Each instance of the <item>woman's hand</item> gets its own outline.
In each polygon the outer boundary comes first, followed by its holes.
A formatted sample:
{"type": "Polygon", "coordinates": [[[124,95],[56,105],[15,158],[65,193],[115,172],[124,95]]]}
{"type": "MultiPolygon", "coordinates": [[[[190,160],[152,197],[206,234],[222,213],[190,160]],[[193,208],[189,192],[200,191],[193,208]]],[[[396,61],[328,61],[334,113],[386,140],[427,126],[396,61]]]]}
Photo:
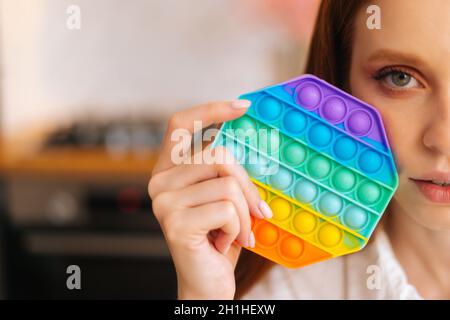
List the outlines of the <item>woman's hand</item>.
{"type": "Polygon", "coordinates": [[[178,287],[178,299],[234,299],[235,285],[234,271],[240,251],[240,245],[251,247],[255,246],[255,238],[251,230],[250,214],[258,218],[271,217],[271,212],[267,204],[260,199],[258,191],[243,168],[233,159],[225,148],[220,147],[212,150],[208,148],[201,151],[203,154],[207,152],[216,160],[214,164],[183,164],[175,165],[171,158],[173,148],[178,142],[171,139],[173,132],[178,129],[187,130],[193,137],[194,121],[201,121],[204,127],[238,118],[244,114],[251,103],[246,100],[239,100],[234,102],[214,103],[199,106],[174,114],[169,122],[159,159],[155,165],[149,185],[149,194],[153,201],[153,211],[163,231],[176,268],[178,287]],[[235,161],[222,161],[229,158],[235,161]]]}

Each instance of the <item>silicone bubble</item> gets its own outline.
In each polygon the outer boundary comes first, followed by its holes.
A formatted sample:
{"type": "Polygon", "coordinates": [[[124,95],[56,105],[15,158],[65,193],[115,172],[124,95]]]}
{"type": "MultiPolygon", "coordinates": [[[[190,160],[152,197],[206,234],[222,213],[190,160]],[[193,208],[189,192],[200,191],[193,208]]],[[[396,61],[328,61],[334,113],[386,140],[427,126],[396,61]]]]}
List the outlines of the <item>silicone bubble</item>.
{"type": "Polygon", "coordinates": [[[301,133],[305,130],[307,124],[307,120],[305,115],[302,113],[298,111],[293,110],[286,113],[283,118],[283,125],[286,131],[288,131],[290,134],[297,135],[301,133]]]}
{"type": "Polygon", "coordinates": [[[344,218],[343,218],[346,225],[353,229],[357,230],[362,228],[367,224],[369,217],[367,212],[360,208],[355,206],[351,206],[346,209],[346,210],[344,214],[344,218]]]}
{"type": "Polygon", "coordinates": [[[287,219],[290,215],[292,210],[292,206],[290,202],[285,199],[281,198],[274,198],[269,204],[274,216],[273,218],[276,220],[283,220],[287,219]]]}
{"type": "Polygon", "coordinates": [[[328,192],[322,195],[319,201],[319,204],[320,212],[328,216],[333,216],[338,214],[342,208],[342,201],[340,197],[332,193],[328,192]]]}
{"type": "Polygon", "coordinates": [[[374,183],[369,181],[366,181],[361,184],[358,189],[358,196],[361,201],[362,202],[370,205],[375,203],[380,199],[381,195],[381,187],[374,183]]]}
{"type": "Polygon", "coordinates": [[[347,192],[351,191],[354,187],[356,183],[356,176],[353,172],[348,169],[344,168],[339,168],[333,175],[332,182],[337,191],[343,192],[347,192]]]}
{"type": "Polygon", "coordinates": [[[308,135],[311,144],[320,148],[324,147],[331,143],[332,139],[332,130],[323,124],[316,124],[310,128],[308,135]]]}
{"type": "Polygon", "coordinates": [[[315,109],[319,104],[321,101],[321,91],[320,89],[317,85],[310,83],[297,87],[297,102],[306,109],[311,110],[315,109]]]}
{"type": "Polygon", "coordinates": [[[306,158],[307,154],[305,147],[300,144],[296,142],[291,142],[289,143],[283,147],[282,152],[282,157],[286,162],[287,164],[295,167],[303,163],[303,162],[306,158]]]}
{"type": "Polygon", "coordinates": [[[342,232],[337,226],[327,223],[320,227],[318,234],[318,238],[321,244],[327,247],[332,247],[338,245],[342,238],[342,232]]]}
{"type": "Polygon", "coordinates": [[[332,123],[338,123],[343,121],[347,113],[347,108],[346,104],[343,99],[340,98],[336,96],[332,96],[334,97],[329,97],[324,103],[321,109],[321,116],[326,120],[327,120],[332,123]]]}
{"type": "MultiPolygon", "coordinates": [[[[294,268],[359,251],[367,244],[398,186],[398,178],[393,155],[386,135],[381,116],[376,108],[311,75],[307,75],[246,94],[239,98],[253,102],[244,116],[224,123],[213,144],[227,147],[235,156],[257,188],[259,198],[267,203],[273,213],[272,218],[258,219],[251,216],[251,225],[256,241],[255,247],[247,249],[289,268],[294,268]]],[[[239,179],[245,181],[245,174],[240,174],[239,179]]]]}
{"type": "Polygon", "coordinates": [[[328,176],[331,170],[331,161],[323,156],[317,155],[312,158],[308,161],[307,168],[311,176],[317,179],[322,179],[328,176]]]}
{"type": "Polygon", "coordinates": [[[317,223],[317,219],[312,213],[302,210],[296,214],[293,221],[294,227],[297,231],[304,234],[308,234],[312,232],[316,229],[317,223]]]}
{"type": "Polygon", "coordinates": [[[359,165],[362,170],[368,173],[374,173],[378,171],[382,166],[383,162],[381,155],[371,150],[367,150],[362,153],[359,159],[359,165]]]}
{"type": "Polygon", "coordinates": [[[318,193],[318,189],[316,185],[310,181],[309,181],[305,179],[300,179],[297,183],[294,190],[294,195],[297,200],[301,202],[308,203],[312,203],[315,199],[316,198],[318,193]]]}
{"type": "Polygon", "coordinates": [[[270,176],[269,181],[270,179],[270,185],[275,189],[282,190],[286,189],[290,187],[293,181],[293,174],[287,169],[283,167],[279,167],[278,170],[274,170],[275,172],[274,174],[270,176]]]}
{"type": "Polygon", "coordinates": [[[334,148],[334,152],[337,158],[340,160],[346,161],[351,159],[355,157],[357,153],[358,150],[357,143],[351,139],[347,137],[342,137],[335,142],[334,148]]]}
{"type": "Polygon", "coordinates": [[[372,127],[372,119],[371,115],[367,112],[363,110],[356,110],[351,113],[347,121],[347,126],[350,131],[354,134],[359,136],[366,135],[368,134],[372,127]]]}
{"type": "Polygon", "coordinates": [[[279,232],[277,228],[271,224],[269,223],[266,223],[259,225],[256,231],[255,236],[255,237],[260,244],[267,247],[275,245],[277,243],[279,236],[279,232]]]}
{"type": "Polygon", "coordinates": [[[298,259],[301,255],[303,251],[303,241],[295,237],[291,236],[287,236],[281,241],[280,250],[282,256],[288,259],[298,259]]]}
{"type": "Polygon", "coordinates": [[[245,116],[238,119],[234,120],[232,128],[235,130],[235,134],[238,138],[242,139],[246,139],[246,138],[250,139],[254,137],[256,134],[256,128],[257,130],[256,122],[252,119],[249,117],[245,116]]]}
{"type": "Polygon", "coordinates": [[[256,107],[257,113],[263,118],[269,121],[272,121],[276,119],[281,115],[282,111],[282,102],[275,98],[268,96],[262,98],[259,102],[256,107]]]}

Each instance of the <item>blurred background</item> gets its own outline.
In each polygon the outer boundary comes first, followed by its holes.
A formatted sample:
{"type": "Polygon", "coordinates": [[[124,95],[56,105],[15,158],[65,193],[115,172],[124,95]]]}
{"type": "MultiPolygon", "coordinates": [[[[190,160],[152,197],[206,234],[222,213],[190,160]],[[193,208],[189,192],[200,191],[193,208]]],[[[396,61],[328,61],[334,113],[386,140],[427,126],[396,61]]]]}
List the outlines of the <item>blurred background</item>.
{"type": "Polygon", "coordinates": [[[147,185],[168,117],[175,111],[203,102],[234,98],[244,93],[301,75],[319,0],[46,0],[0,0],[0,298],[58,299],[135,298],[176,298],[176,282],[174,270],[164,239],[151,211],[151,202],[147,195],[147,185]],[[81,290],[67,290],[68,265],[78,265],[81,270],[81,290]]]}

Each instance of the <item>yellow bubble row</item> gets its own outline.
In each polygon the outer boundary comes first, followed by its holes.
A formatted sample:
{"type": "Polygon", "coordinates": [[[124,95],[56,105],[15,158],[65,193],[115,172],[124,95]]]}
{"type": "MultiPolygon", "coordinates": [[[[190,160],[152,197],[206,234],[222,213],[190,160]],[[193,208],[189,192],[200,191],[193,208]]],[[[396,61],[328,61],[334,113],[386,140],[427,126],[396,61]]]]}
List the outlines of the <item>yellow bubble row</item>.
{"type": "Polygon", "coordinates": [[[346,230],[344,226],[338,225],[321,218],[319,213],[315,212],[311,207],[305,206],[301,207],[287,197],[279,195],[268,186],[258,181],[253,180],[257,186],[260,193],[261,198],[267,202],[273,211],[274,216],[269,221],[290,233],[299,237],[317,247],[335,256],[338,256],[358,251],[363,248],[367,240],[360,235],[356,236],[346,230]]]}

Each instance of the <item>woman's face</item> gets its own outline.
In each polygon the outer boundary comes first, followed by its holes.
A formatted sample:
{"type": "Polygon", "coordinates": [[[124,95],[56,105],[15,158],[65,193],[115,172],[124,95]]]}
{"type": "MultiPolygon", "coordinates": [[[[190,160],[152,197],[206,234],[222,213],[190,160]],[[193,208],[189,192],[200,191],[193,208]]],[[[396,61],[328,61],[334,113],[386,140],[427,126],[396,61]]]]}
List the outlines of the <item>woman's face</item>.
{"type": "Polygon", "coordinates": [[[394,207],[399,208],[420,224],[434,230],[450,230],[450,1],[445,0],[412,1],[408,0],[380,0],[369,3],[378,5],[381,9],[381,29],[369,30],[365,23],[369,15],[363,7],[355,22],[355,33],[350,75],[351,93],[378,108],[383,118],[399,173],[399,187],[394,199],[394,207]],[[446,181],[449,186],[441,185],[446,181]]]}

